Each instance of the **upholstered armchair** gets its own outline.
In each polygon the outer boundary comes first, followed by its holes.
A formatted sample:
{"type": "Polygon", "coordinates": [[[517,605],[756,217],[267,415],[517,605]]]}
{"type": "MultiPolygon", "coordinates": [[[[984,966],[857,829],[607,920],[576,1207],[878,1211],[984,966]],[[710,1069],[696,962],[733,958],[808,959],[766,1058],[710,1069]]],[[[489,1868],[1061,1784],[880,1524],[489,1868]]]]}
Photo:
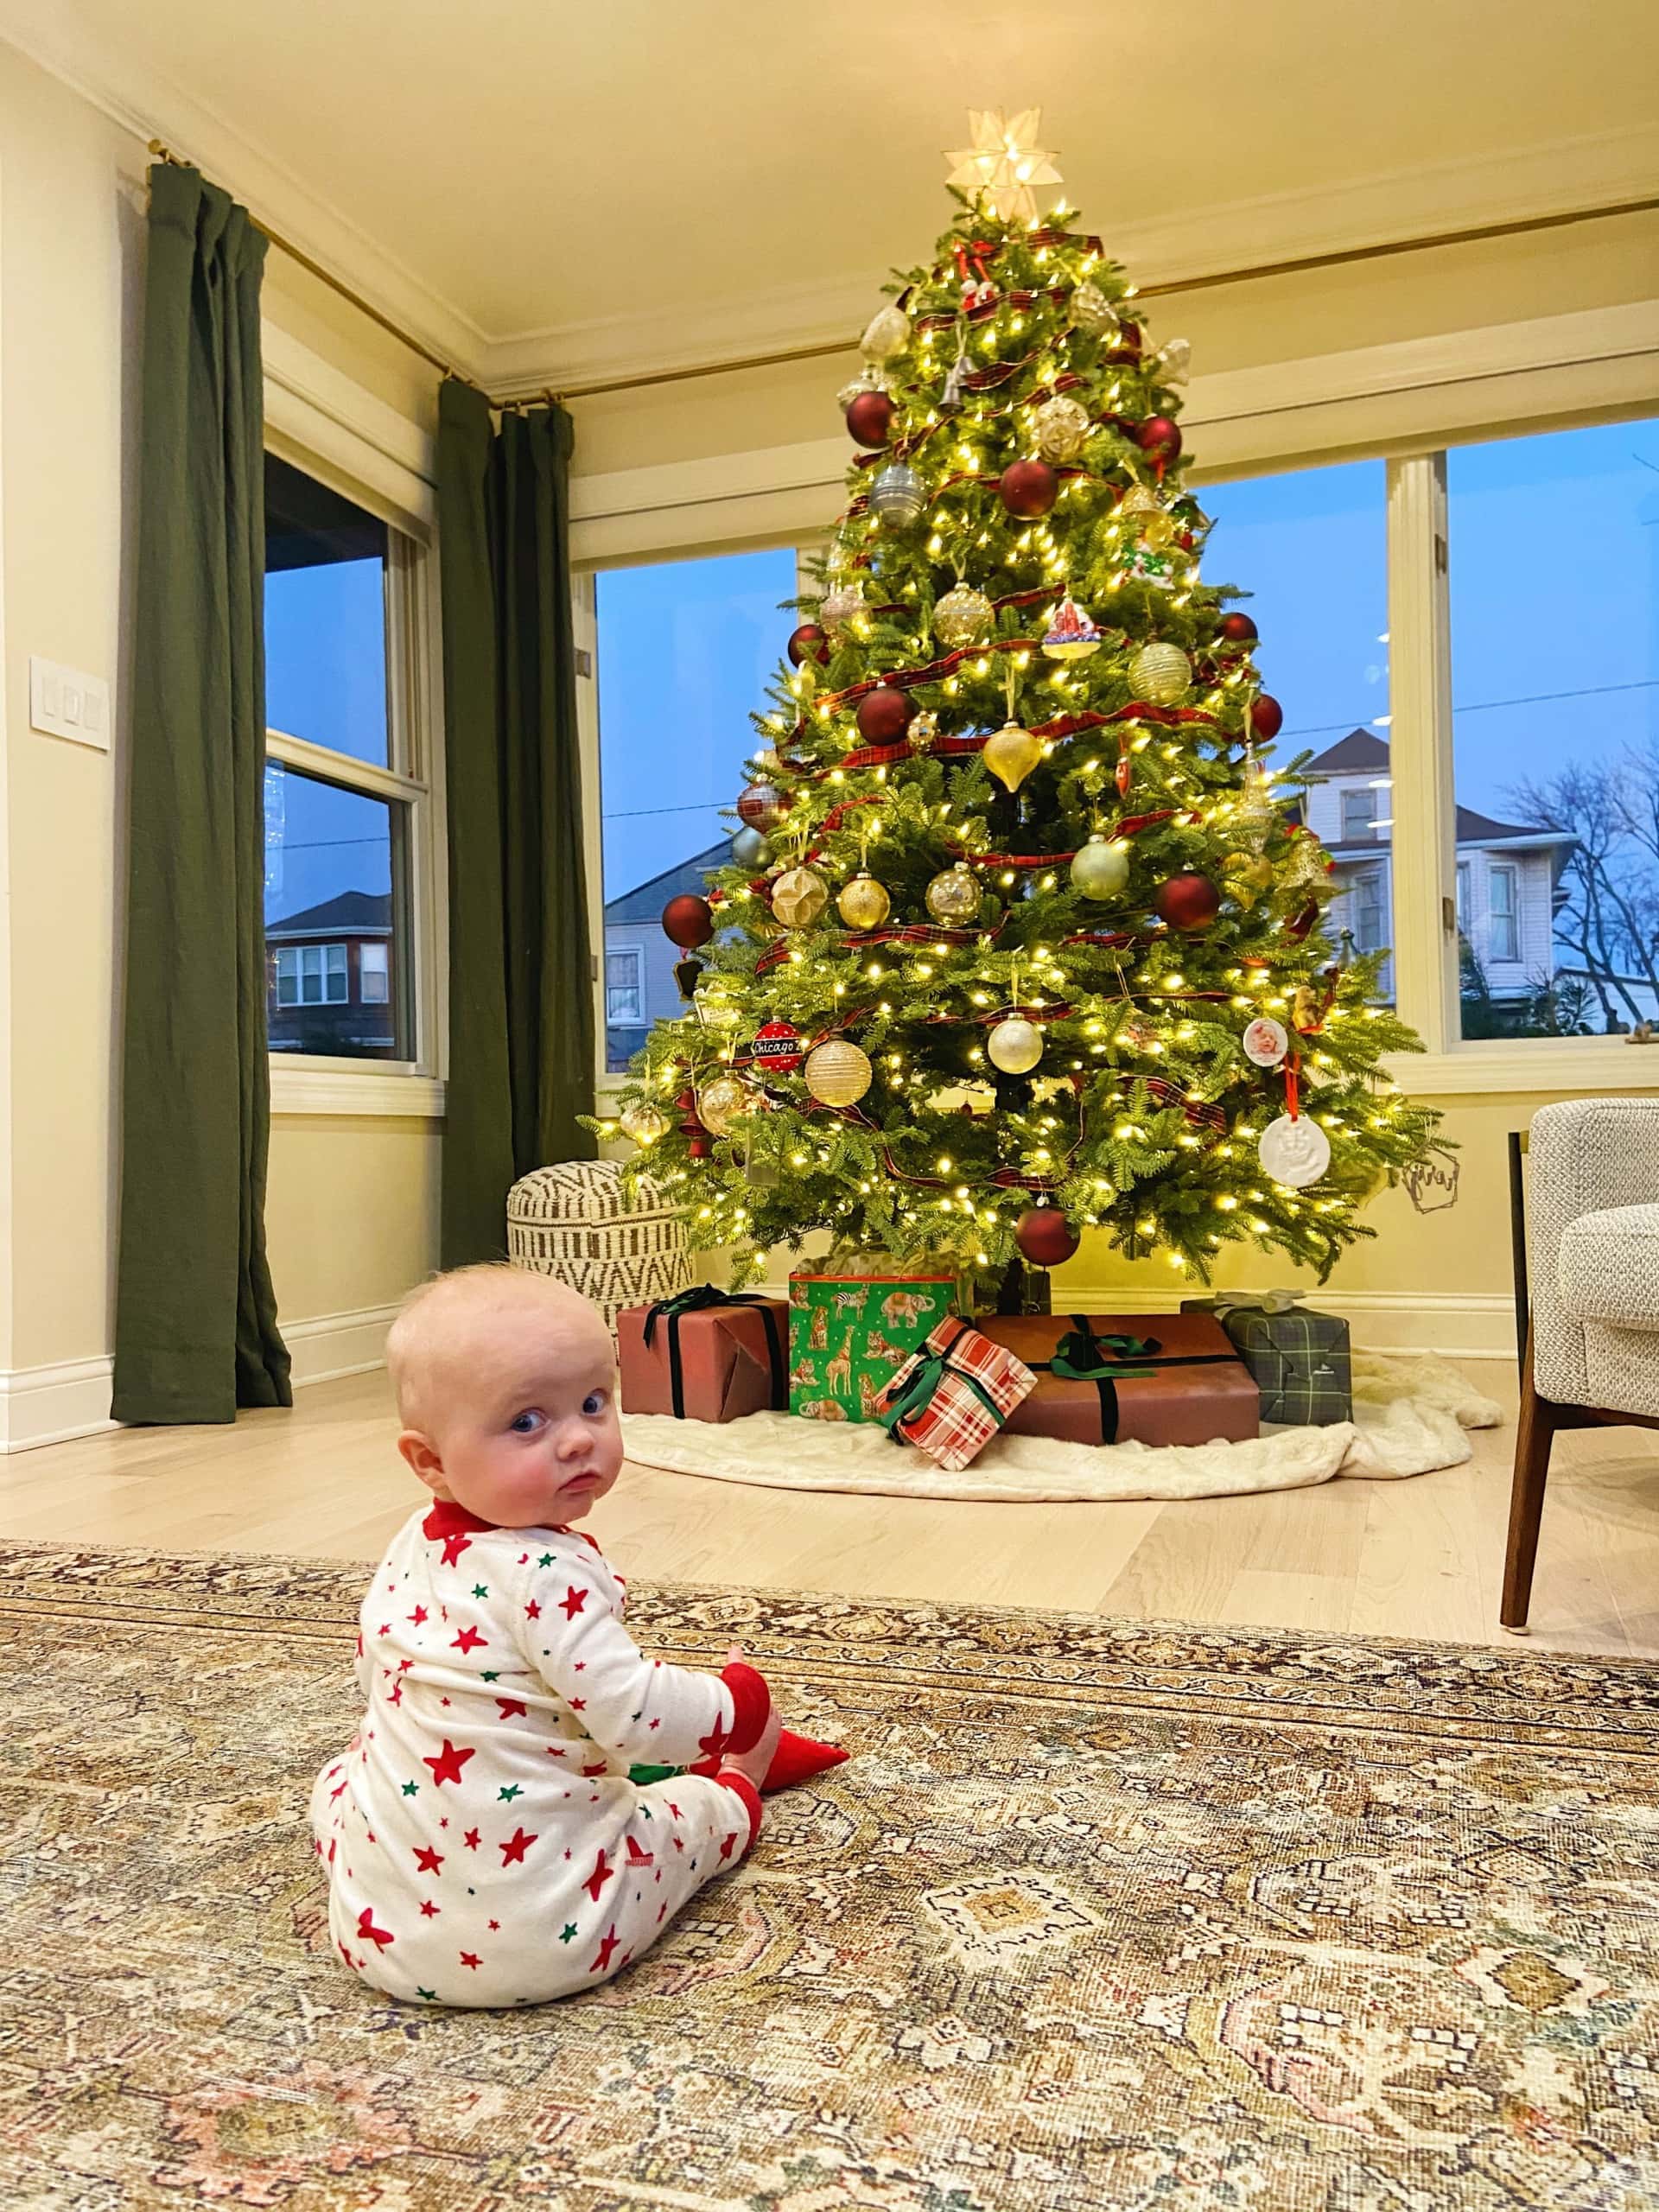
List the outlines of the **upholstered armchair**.
{"type": "Polygon", "coordinates": [[[1508,1546],[1500,1618],[1504,1628],[1524,1634],[1552,1442],[1559,1430],[1600,1425],[1659,1426],[1659,1102],[1609,1096],[1541,1108],[1530,1126],[1527,1248],[1532,1309],[1523,1367],[1508,1546]]]}

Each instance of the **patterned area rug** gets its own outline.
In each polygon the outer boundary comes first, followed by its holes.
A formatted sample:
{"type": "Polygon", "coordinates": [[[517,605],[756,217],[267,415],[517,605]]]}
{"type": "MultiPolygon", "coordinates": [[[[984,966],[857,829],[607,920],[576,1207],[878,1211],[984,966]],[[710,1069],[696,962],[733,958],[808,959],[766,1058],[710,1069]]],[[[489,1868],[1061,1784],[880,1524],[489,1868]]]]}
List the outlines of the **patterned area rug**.
{"type": "Polygon", "coordinates": [[[761,1847],[618,1984],[542,2011],[499,2016],[398,2008],[351,1981],[332,1961],[303,1825],[308,1783],[352,1718],[348,1662],[360,1572],[328,1564],[10,1548],[0,1552],[8,1715],[0,1912],[0,2202],[35,2212],[228,2204],[304,2212],[1624,2212],[1659,2200],[1659,1672],[1646,1665],[1031,1613],[661,1588],[637,1595],[635,1632],[671,1657],[707,1662],[741,1636],[811,1734],[840,1736],[858,1755],[819,1787],[775,1801],[761,1847]]]}

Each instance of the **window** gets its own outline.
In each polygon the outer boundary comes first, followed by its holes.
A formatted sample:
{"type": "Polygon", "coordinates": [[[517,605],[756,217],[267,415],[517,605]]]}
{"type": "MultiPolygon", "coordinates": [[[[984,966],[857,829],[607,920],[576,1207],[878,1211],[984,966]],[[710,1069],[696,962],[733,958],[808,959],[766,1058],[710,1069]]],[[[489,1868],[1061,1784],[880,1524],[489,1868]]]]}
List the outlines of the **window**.
{"type": "Polygon", "coordinates": [[[681,1007],[672,970],[677,954],[655,932],[663,906],[680,891],[702,892],[706,871],[728,861],[730,830],[720,813],[734,805],[743,782],[743,763],[760,744],[749,718],[761,708],[795,617],[780,606],[797,593],[797,554],[784,549],[601,571],[595,580],[605,969],[606,1070],[624,1071],[645,1028],[681,1007]]]}
{"type": "Polygon", "coordinates": [[[1619,1032],[1659,1015],[1659,812],[1652,798],[1659,762],[1659,627],[1653,620],[1655,561],[1659,553],[1659,420],[1592,426],[1461,448],[1446,455],[1452,729],[1458,848],[1484,854],[1486,895],[1465,925],[1462,1034],[1520,1038],[1619,1032]],[[1583,551],[1580,559],[1561,558],[1563,529],[1583,551]],[[1510,963],[1509,976],[1488,976],[1487,963],[1510,963]]]}
{"type": "Polygon", "coordinates": [[[421,1059],[415,986],[413,888],[418,874],[416,826],[428,798],[415,714],[419,547],[384,520],[274,454],[266,454],[265,601],[267,688],[265,929],[271,980],[268,1014],[272,1053],[416,1065],[421,1059]]]}
{"type": "Polygon", "coordinates": [[[1369,787],[1362,789],[1344,789],[1341,793],[1340,840],[1344,843],[1374,839],[1376,814],[1376,792],[1369,787]]]}
{"type": "Polygon", "coordinates": [[[1355,872],[1351,899],[1352,928],[1357,949],[1362,952],[1382,950],[1388,941],[1383,868],[1371,864],[1355,872]]]}

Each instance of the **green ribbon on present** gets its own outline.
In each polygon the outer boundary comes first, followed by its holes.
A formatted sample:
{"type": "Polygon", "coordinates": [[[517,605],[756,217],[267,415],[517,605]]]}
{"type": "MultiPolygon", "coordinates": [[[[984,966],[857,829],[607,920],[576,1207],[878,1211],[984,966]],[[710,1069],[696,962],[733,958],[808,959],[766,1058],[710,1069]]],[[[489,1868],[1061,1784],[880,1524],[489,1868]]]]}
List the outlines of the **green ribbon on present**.
{"type": "MultiPolygon", "coordinates": [[[[894,1441],[913,1441],[901,1432],[904,1424],[925,1412],[944,1380],[950,1375],[966,1383],[982,1402],[998,1429],[1002,1428],[1007,1417],[980,1379],[951,1361],[950,1346],[939,1351],[926,1344],[914,1357],[913,1370],[901,1385],[890,1384],[881,1409],[875,1417],[894,1441]]],[[[963,1323],[953,1344],[968,1325],[963,1323]]]]}
{"type": "Polygon", "coordinates": [[[1155,1362],[1161,1349],[1160,1339],[1115,1333],[1097,1337],[1083,1316],[1072,1316],[1074,1328],[1061,1338],[1046,1366],[1049,1371],[1065,1379],[1096,1382],[1109,1376],[1114,1379],[1140,1379],[1154,1373],[1154,1366],[1125,1364],[1136,1360],[1155,1362]]]}

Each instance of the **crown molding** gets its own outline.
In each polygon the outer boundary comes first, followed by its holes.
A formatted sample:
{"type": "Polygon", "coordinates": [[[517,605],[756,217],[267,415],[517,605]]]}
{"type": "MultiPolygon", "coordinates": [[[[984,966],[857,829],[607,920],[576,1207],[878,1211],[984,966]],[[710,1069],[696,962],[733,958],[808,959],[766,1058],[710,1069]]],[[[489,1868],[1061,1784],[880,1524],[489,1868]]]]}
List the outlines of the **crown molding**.
{"type": "Polygon", "coordinates": [[[0,0],[0,35],[49,74],[61,81],[137,141],[141,156],[151,138],[158,139],[245,202],[257,218],[467,376],[481,379],[490,344],[480,326],[462,309],[440,295],[331,203],[208,105],[188,94],[132,48],[117,46],[79,21],[73,9],[49,0],[0,0]]]}

